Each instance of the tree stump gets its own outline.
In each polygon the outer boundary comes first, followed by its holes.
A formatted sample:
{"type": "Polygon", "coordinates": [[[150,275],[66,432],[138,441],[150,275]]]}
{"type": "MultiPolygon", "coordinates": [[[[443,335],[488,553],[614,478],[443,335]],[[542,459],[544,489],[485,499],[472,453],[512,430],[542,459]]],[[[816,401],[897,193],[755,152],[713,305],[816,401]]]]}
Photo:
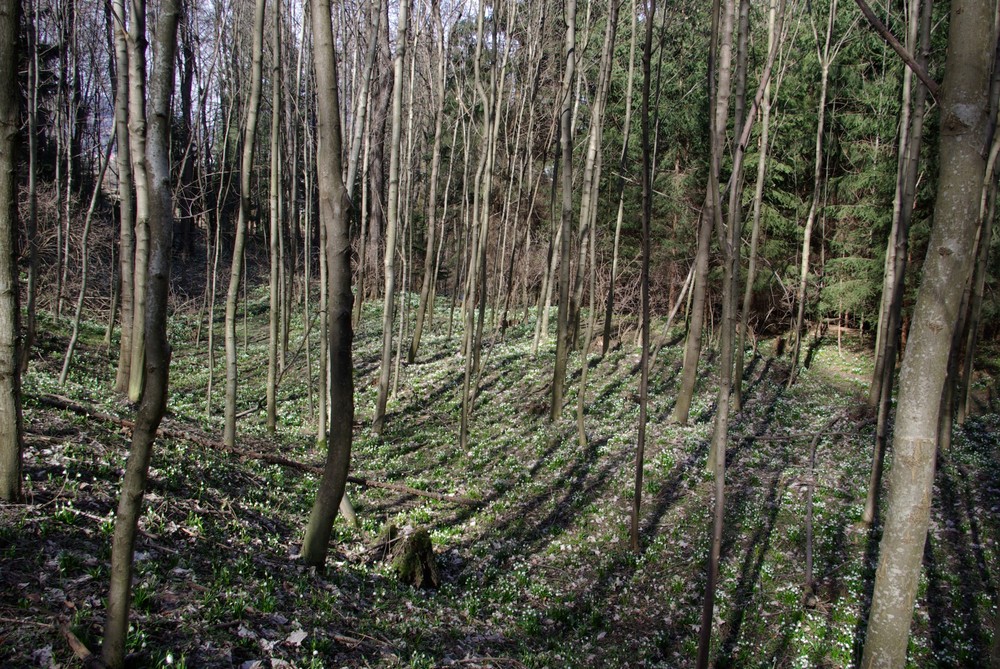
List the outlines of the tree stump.
{"type": "Polygon", "coordinates": [[[387,529],[385,537],[388,541],[388,553],[394,573],[400,581],[417,588],[438,588],[441,581],[429,533],[424,527],[400,535],[393,525],[387,529]]]}

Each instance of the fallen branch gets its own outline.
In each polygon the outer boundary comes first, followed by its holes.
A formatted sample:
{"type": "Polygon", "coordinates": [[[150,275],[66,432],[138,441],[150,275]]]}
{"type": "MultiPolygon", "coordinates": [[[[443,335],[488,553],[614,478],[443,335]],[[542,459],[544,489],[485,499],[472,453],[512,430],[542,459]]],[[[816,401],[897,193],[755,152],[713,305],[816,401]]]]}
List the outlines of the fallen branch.
{"type": "Polygon", "coordinates": [[[91,652],[87,647],[72,631],[66,623],[61,623],[59,629],[77,658],[83,662],[85,669],[104,669],[107,667],[102,660],[91,652]]]}
{"type": "MultiPolygon", "coordinates": [[[[209,435],[189,430],[174,429],[161,426],[157,431],[157,437],[186,441],[210,449],[224,451],[245,459],[253,459],[290,468],[297,471],[321,476],[323,471],[322,467],[299,462],[276,454],[257,451],[249,451],[227,446],[223,442],[213,439],[209,435]]],[[[398,483],[384,482],[356,476],[348,476],[348,482],[364,487],[389,490],[415,496],[428,498],[466,506],[478,506],[482,502],[467,497],[422,490],[398,483]]],[[[134,422],[96,409],[62,396],[47,394],[36,397],[40,403],[52,407],[66,410],[120,426],[130,430],[134,428],[134,422]]]]}

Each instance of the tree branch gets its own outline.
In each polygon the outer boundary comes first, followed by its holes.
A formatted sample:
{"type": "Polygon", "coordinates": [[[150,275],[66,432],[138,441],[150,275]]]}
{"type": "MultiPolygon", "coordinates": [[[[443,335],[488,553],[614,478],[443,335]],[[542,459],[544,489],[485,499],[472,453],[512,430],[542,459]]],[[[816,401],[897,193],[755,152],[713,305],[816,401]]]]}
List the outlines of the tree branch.
{"type": "Polygon", "coordinates": [[[896,53],[921,81],[935,99],[938,97],[939,85],[914,58],[874,13],[865,0],[855,0],[859,8],[871,26],[896,53]]]}

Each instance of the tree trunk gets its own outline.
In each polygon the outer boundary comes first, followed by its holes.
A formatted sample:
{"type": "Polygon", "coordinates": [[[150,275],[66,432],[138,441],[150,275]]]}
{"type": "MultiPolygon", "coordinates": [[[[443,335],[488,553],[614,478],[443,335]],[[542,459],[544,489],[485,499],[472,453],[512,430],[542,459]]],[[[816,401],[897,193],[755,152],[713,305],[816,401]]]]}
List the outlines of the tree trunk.
{"type": "Polygon", "coordinates": [[[650,322],[649,305],[649,274],[651,243],[652,177],[650,147],[650,94],[652,37],[656,6],[656,0],[648,0],[647,5],[642,62],[643,75],[640,112],[642,161],[642,208],[643,250],[641,275],[642,349],[640,361],[639,415],[632,508],[630,523],[631,550],[638,555],[640,548],[639,525],[642,490],[648,395],[649,339],[650,322]]]}
{"type": "MultiPolygon", "coordinates": [[[[19,365],[21,373],[27,372],[31,349],[34,344],[37,328],[36,310],[39,276],[39,247],[37,198],[38,166],[38,92],[40,84],[38,34],[39,13],[36,0],[29,0],[28,5],[31,9],[30,23],[26,28],[28,43],[27,103],[28,123],[28,212],[26,223],[26,239],[28,246],[28,256],[25,326],[19,365]]],[[[119,97],[117,91],[124,93],[125,88],[119,87],[116,91],[116,104],[119,97]]]]}
{"type": "MultiPolygon", "coordinates": [[[[726,454],[728,436],[730,395],[732,376],[738,272],[739,226],[733,215],[728,218],[728,230],[718,224],[721,206],[718,178],[722,153],[724,149],[727,116],[732,83],[731,70],[735,9],[735,0],[725,0],[722,7],[719,25],[719,68],[710,139],[713,164],[709,176],[709,189],[717,222],[717,230],[724,266],[722,317],[720,343],[720,377],[714,428],[707,468],[715,474],[713,528],[707,566],[707,575],[702,613],[698,655],[696,665],[700,669],[708,667],[714,616],[714,607],[724,526],[726,454]]],[[[742,163],[742,153],[738,145],[731,191],[735,199],[742,163]]],[[[710,67],[709,76],[715,75],[710,67]]]]}
{"type": "Polygon", "coordinates": [[[243,147],[241,160],[240,197],[239,211],[233,247],[230,278],[226,301],[225,326],[226,385],[224,405],[224,443],[230,447],[235,446],[236,430],[237,374],[237,352],[236,323],[241,277],[243,270],[247,226],[251,215],[251,185],[256,132],[261,94],[262,74],[263,31],[265,12],[265,0],[256,0],[254,18],[252,42],[252,64],[249,97],[247,101],[246,119],[243,134],[243,147]]]}
{"type": "Polygon", "coordinates": [[[420,296],[412,340],[406,360],[411,364],[416,358],[423,330],[427,309],[433,310],[433,304],[430,300],[436,278],[434,259],[437,205],[446,86],[447,65],[445,55],[447,48],[445,31],[441,16],[439,3],[435,2],[433,8],[438,32],[437,43],[438,67],[437,66],[435,125],[431,162],[429,190],[427,205],[424,268],[420,296]]]}
{"type": "Polygon", "coordinates": [[[284,300],[281,299],[285,292],[280,282],[281,266],[280,247],[281,211],[279,204],[281,187],[280,152],[280,125],[281,75],[280,2],[275,1],[272,8],[272,72],[270,146],[270,184],[269,203],[270,215],[269,238],[270,289],[269,312],[269,339],[266,390],[266,430],[273,435],[276,428],[276,395],[278,378],[279,321],[284,300]]]}
{"type": "Polygon", "coordinates": [[[619,172],[617,183],[618,205],[614,231],[614,238],[612,254],[612,262],[605,308],[602,343],[602,355],[606,355],[610,345],[615,293],[618,275],[620,240],[624,215],[625,193],[625,178],[628,155],[628,147],[631,130],[632,103],[637,25],[636,0],[633,0],[632,17],[630,36],[629,62],[625,95],[625,113],[622,132],[623,136],[618,168],[619,172]]]}
{"type": "Polygon", "coordinates": [[[80,283],[71,329],[71,335],[65,352],[63,364],[59,377],[59,385],[64,387],[78,338],[83,306],[88,282],[89,258],[89,237],[93,216],[97,203],[114,144],[114,134],[109,140],[99,171],[97,180],[94,185],[90,202],[85,218],[81,239],[81,258],[82,256],[80,283]]]}
{"type": "MultiPolygon", "coordinates": [[[[752,305],[753,288],[756,277],[757,254],[760,236],[764,185],[769,147],[770,116],[771,110],[771,79],[769,76],[764,85],[761,107],[759,150],[754,198],[750,248],[748,252],[748,266],[737,337],[735,365],[734,369],[732,402],[734,410],[739,411],[743,405],[744,350],[750,309],[752,305]]],[[[771,0],[768,16],[768,54],[773,58],[779,43],[778,35],[783,35],[785,0],[771,0]]]]}
{"type": "MultiPolygon", "coordinates": [[[[797,312],[792,334],[791,369],[788,380],[788,387],[794,384],[798,374],[798,367],[804,333],[804,325],[813,228],[819,211],[823,176],[825,119],[829,77],[832,62],[844,41],[845,35],[836,45],[832,45],[837,9],[837,0],[832,0],[829,9],[824,46],[820,52],[818,35],[816,40],[821,70],[819,100],[817,108],[817,123],[813,177],[813,191],[809,210],[803,232],[800,273],[796,297],[797,312]]],[[[813,30],[815,35],[815,24],[813,30]]]]}
{"type": "Polygon", "coordinates": [[[167,307],[173,227],[173,209],[169,155],[170,100],[173,88],[177,25],[180,12],[179,0],[164,0],[160,5],[153,68],[150,79],[150,103],[152,114],[149,126],[149,139],[144,156],[132,156],[146,161],[150,180],[149,217],[150,247],[145,342],[146,385],[139,408],[121,490],[112,541],[110,585],[102,651],[103,661],[113,669],[124,667],[132,578],[134,550],[155,435],[166,408],[170,351],[167,339],[167,307]]]}
{"type": "Polygon", "coordinates": [[[560,139],[562,168],[561,181],[561,241],[559,248],[557,335],[556,352],[551,393],[550,420],[555,422],[562,413],[566,370],[570,345],[571,310],[570,301],[571,227],[573,212],[573,129],[572,118],[573,112],[576,51],[576,0],[567,0],[565,7],[565,22],[564,75],[562,85],[562,98],[560,139]]]}
{"type": "Polygon", "coordinates": [[[584,258],[586,254],[586,245],[590,244],[590,258],[591,278],[588,326],[581,352],[581,376],[577,406],[578,439],[581,447],[586,447],[587,442],[584,422],[590,341],[593,335],[596,262],[596,249],[594,227],[597,211],[599,186],[601,174],[601,149],[605,108],[612,67],[612,59],[619,12],[619,0],[612,0],[607,20],[601,57],[597,93],[591,107],[590,136],[584,170],[583,189],[580,211],[580,260],[577,266],[575,301],[579,308],[582,304],[584,285],[584,258]]]}
{"type": "Polygon", "coordinates": [[[329,303],[328,323],[329,329],[328,355],[330,380],[331,414],[327,459],[303,540],[301,556],[305,564],[320,567],[325,563],[333,523],[344,492],[350,459],[354,415],[352,345],[353,338],[352,323],[351,259],[349,237],[348,198],[342,175],[340,123],[336,58],[332,33],[330,0],[312,0],[312,10],[318,141],[317,162],[320,216],[327,233],[325,252],[327,258],[329,303]]]}
{"type": "Polygon", "coordinates": [[[986,161],[981,152],[986,138],[990,64],[994,44],[992,3],[984,0],[952,5],[945,79],[941,91],[940,169],[933,226],[901,373],[894,441],[894,465],[890,473],[887,514],[861,666],[865,668],[905,666],[907,643],[929,522],[939,410],[948,361],[948,352],[958,316],[957,307],[974,262],[973,249],[981,189],[968,186],[983,183],[986,161]]]}
{"type": "Polygon", "coordinates": [[[114,36],[116,71],[115,120],[119,194],[120,236],[119,246],[120,268],[121,333],[115,387],[116,392],[127,393],[130,375],[131,347],[133,320],[135,241],[134,237],[135,207],[129,131],[129,59],[124,20],[124,0],[114,0],[115,26],[114,36]]]}
{"type": "Polygon", "coordinates": [[[146,285],[149,244],[148,220],[149,216],[149,187],[145,160],[147,123],[146,112],[146,0],[130,0],[131,30],[126,32],[129,67],[129,101],[128,120],[129,138],[136,207],[135,211],[134,258],[132,265],[133,304],[129,364],[128,398],[133,402],[138,402],[141,397],[144,381],[146,285]]]}
{"type": "Polygon", "coordinates": [[[395,304],[395,267],[396,239],[400,226],[399,203],[400,162],[402,117],[403,68],[407,42],[407,17],[409,0],[403,0],[399,6],[397,48],[393,65],[393,89],[390,152],[389,179],[387,201],[387,222],[383,263],[384,283],[382,329],[382,348],[377,397],[372,429],[375,434],[381,436],[384,427],[391,372],[393,323],[395,304]]]}
{"type": "MultiPolygon", "coordinates": [[[[902,319],[902,303],[908,254],[908,238],[918,174],[927,88],[921,83],[917,88],[904,151],[904,162],[900,165],[902,173],[897,181],[898,197],[898,213],[893,240],[891,282],[883,299],[886,317],[877,358],[881,356],[880,380],[876,387],[873,378],[872,391],[878,390],[878,414],[876,426],[876,440],[863,520],[866,525],[874,524],[876,517],[887,437],[897,353],[900,342],[900,327],[902,319]]],[[[926,68],[930,56],[931,0],[924,0],[920,23],[921,52],[918,62],[926,68]]],[[[917,1],[911,0],[911,15],[916,21],[917,1]]]]}
{"type": "Polygon", "coordinates": [[[17,256],[17,189],[15,151],[20,126],[17,87],[17,49],[18,3],[14,0],[4,0],[0,5],[0,500],[10,502],[19,501],[21,494],[22,440],[22,424],[18,340],[19,322],[17,256]]]}

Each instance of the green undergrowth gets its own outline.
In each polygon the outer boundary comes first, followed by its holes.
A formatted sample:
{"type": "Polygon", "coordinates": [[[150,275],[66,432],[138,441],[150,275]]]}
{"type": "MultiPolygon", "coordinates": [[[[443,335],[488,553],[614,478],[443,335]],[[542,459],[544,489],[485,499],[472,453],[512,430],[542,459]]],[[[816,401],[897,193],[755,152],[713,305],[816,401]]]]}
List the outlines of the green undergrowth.
{"type": "MultiPolygon", "coordinates": [[[[652,368],[639,553],[628,549],[637,421],[639,352],[631,335],[602,358],[593,352],[585,397],[587,445],[579,445],[575,420],[581,357],[572,356],[564,417],[552,425],[547,419],[554,345],[549,337],[532,356],[533,315],[500,333],[488,326],[468,447],[458,441],[463,373],[460,317],[447,337],[450,301],[440,300],[415,364],[402,364],[382,439],[370,432],[381,342],[379,305],[367,304],[355,340],[356,419],[352,475],[460,497],[466,502],[444,501],[383,488],[348,485],[361,524],[355,528],[338,519],[327,571],[308,570],[295,557],[317,483],[313,474],[210,447],[221,436],[224,377],[221,322],[213,368],[196,314],[175,313],[169,329],[173,351],[167,430],[197,437],[158,439],[140,526],[129,647],[137,666],[235,667],[640,667],[693,667],[708,553],[712,480],[705,467],[716,402],[715,355],[707,351],[688,426],[670,423],[681,363],[680,347],[661,349],[652,368]],[[376,545],[389,524],[429,530],[444,584],[436,592],[399,585],[376,545]]],[[[730,429],[725,537],[713,641],[717,667],[847,667],[856,662],[874,570],[874,535],[861,522],[873,437],[860,406],[872,368],[863,342],[827,340],[814,345],[796,385],[786,390],[788,360],[747,353],[746,402],[730,429]],[[804,606],[807,502],[813,490],[815,600],[804,606]],[[815,469],[810,470],[808,446],[819,427],[841,412],[846,417],[818,442],[815,469]]],[[[46,399],[59,395],[103,413],[131,420],[135,409],[112,392],[118,342],[105,349],[101,324],[86,322],[67,385],[57,385],[69,324],[46,314],[24,385],[26,504],[0,506],[0,662],[5,666],[70,665],[72,652],[54,625],[65,622],[89,648],[98,648],[103,621],[113,510],[129,443],[128,427],[54,406],[46,399]]],[[[995,607],[1000,478],[996,447],[999,416],[987,404],[960,429],[939,473],[910,657],[911,667],[977,666],[989,649],[995,607]]],[[[247,332],[240,328],[239,448],[321,466],[314,425],[319,352],[315,327],[306,356],[301,313],[292,318],[275,436],[265,430],[263,401],[267,354],[267,295],[252,292],[247,332]]],[[[990,398],[988,376],[976,377],[979,396],[990,398]]]]}

